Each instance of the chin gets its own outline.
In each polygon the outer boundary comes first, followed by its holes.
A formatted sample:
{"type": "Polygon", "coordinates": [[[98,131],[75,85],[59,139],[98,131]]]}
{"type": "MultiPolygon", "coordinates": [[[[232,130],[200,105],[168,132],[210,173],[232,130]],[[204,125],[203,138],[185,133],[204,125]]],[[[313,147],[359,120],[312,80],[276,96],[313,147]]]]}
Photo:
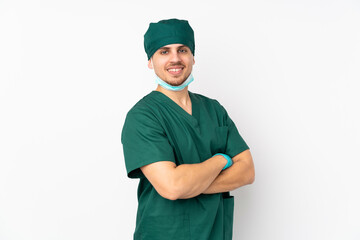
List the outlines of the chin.
{"type": "Polygon", "coordinates": [[[176,81],[176,82],[169,83],[169,82],[167,83],[173,86],[179,86],[185,82],[187,80],[185,79],[184,79],[180,82],[176,81]]]}

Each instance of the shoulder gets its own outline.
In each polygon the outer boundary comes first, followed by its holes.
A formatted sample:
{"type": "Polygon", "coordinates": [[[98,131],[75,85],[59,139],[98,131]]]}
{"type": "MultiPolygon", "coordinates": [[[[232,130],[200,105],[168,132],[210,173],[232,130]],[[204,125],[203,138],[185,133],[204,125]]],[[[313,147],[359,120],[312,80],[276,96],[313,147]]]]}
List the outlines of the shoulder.
{"type": "Polygon", "coordinates": [[[189,91],[189,94],[193,96],[192,97],[198,101],[198,102],[210,105],[218,105],[219,103],[216,99],[208,97],[204,95],[198,93],[194,93],[189,91]]]}
{"type": "Polygon", "coordinates": [[[152,110],[154,108],[152,107],[153,103],[152,99],[153,97],[153,91],[145,96],[133,105],[126,115],[126,119],[133,118],[151,117],[155,117],[155,116],[152,110]]]}
{"type": "Polygon", "coordinates": [[[149,101],[149,97],[150,93],[138,101],[128,112],[125,119],[123,126],[121,135],[121,139],[123,143],[133,136],[143,135],[147,133],[151,133],[151,131],[159,132],[163,132],[162,127],[156,115],[153,111],[152,103],[149,101]]]}
{"type": "Polygon", "coordinates": [[[122,140],[134,133],[140,134],[144,134],[146,131],[150,131],[163,132],[163,128],[160,120],[158,115],[155,111],[156,105],[152,98],[152,93],[148,94],[141,99],[130,109],[126,115],[122,130],[122,140]]]}
{"type": "Polygon", "coordinates": [[[197,100],[200,104],[207,108],[212,108],[218,112],[218,111],[223,112],[225,111],[225,108],[221,105],[219,101],[213,98],[206,96],[205,96],[201,94],[189,92],[191,95],[192,93],[193,98],[197,100]]]}

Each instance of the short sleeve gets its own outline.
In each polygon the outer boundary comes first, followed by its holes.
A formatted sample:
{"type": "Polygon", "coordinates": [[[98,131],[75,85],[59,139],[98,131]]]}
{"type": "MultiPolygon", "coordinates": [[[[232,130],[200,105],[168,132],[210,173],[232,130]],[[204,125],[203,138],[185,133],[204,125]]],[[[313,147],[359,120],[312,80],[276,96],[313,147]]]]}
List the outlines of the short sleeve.
{"type": "Polygon", "coordinates": [[[121,135],[121,139],[123,146],[123,151],[127,173],[129,178],[140,178],[144,177],[140,167],[159,161],[171,161],[175,163],[175,159],[172,146],[171,146],[163,129],[155,117],[151,112],[144,110],[130,110],[126,117],[121,135]]]}
{"type": "Polygon", "coordinates": [[[225,154],[229,155],[231,158],[244,151],[250,148],[240,134],[236,126],[232,120],[223,106],[219,104],[222,110],[223,116],[223,120],[225,125],[228,126],[228,135],[226,147],[225,154]]]}

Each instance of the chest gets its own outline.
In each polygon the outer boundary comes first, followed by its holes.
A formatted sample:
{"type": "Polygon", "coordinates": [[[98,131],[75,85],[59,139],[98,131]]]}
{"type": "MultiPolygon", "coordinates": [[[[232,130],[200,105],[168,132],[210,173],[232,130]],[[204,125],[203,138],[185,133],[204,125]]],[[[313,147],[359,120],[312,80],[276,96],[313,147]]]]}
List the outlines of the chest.
{"type": "MultiPolygon", "coordinates": [[[[228,127],[223,124],[222,117],[218,113],[202,107],[192,114],[194,115],[186,114],[181,114],[177,111],[173,111],[170,109],[165,109],[166,114],[162,114],[162,118],[161,121],[166,134],[173,149],[177,164],[187,164],[203,162],[217,153],[224,153],[226,148],[228,132],[228,127]]],[[[190,111],[192,109],[186,109],[190,111]]]]}

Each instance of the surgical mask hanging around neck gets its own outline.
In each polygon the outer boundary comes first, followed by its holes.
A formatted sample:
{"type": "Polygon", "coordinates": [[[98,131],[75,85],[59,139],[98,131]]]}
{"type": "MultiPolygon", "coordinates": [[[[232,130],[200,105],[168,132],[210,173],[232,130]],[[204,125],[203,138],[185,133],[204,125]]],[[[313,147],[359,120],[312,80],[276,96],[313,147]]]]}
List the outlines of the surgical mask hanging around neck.
{"type": "Polygon", "coordinates": [[[177,86],[173,86],[167,83],[160,78],[156,75],[156,81],[158,84],[166,89],[173,91],[179,91],[183,89],[191,83],[194,79],[194,78],[191,73],[185,82],[184,80],[184,82],[181,85],[177,86]]]}

